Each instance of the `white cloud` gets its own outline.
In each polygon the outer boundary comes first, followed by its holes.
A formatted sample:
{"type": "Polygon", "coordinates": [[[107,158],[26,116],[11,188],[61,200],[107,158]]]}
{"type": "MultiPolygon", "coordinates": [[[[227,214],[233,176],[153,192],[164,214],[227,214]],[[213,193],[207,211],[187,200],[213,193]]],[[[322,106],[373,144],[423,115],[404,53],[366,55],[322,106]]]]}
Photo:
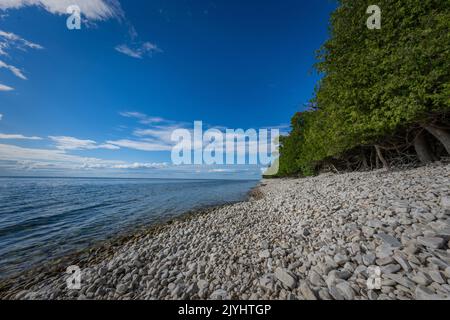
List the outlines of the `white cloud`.
{"type": "Polygon", "coordinates": [[[140,123],[145,124],[150,124],[157,123],[166,122],[166,120],[160,117],[151,117],[139,112],[121,112],[120,115],[124,117],[138,119],[140,123]]]}
{"type": "Polygon", "coordinates": [[[153,56],[153,54],[158,53],[162,53],[163,51],[156,45],[152,43],[148,42],[144,42],[144,43],[137,45],[132,45],[132,47],[126,44],[119,45],[114,49],[119,52],[133,58],[140,59],[141,59],[145,56],[153,56]]]}
{"type": "MultiPolygon", "coordinates": [[[[0,133],[0,140],[42,140],[42,138],[34,136],[28,137],[30,136],[26,136],[19,134],[4,134],[0,133]]],[[[1,116],[0,119],[1,121],[1,116]]]]}
{"type": "Polygon", "coordinates": [[[0,122],[3,118],[3,114],[0,114],[0,122]]]}
{"type": "MultiPolygon", "coordinates": [[[[4,56],[9,57],[8,51],[14,49],[18,49],[22,51],[26,51],[28,49],[43,49],[43,46],[31,42],[13,33],[0,30],[0,56],[4,56]]],[[[18,77],[23,80],[27,80],[27,78],[24,74],[23,71],[16,67],[8,64],[0,60],[0,69],[4,68],[8,70],[18,77]]],[[[10,91],[14,90],[12,87],[0,84],[0,91],[10,91]]],[[[0,8],[2,8],[1,6],[14,2],[10,0],[0,0],[0,8]]]]}
{"type": "Polygon", "coordinates": [[[128,118],[134,118],[141,124],[146,125],[146,128],[138,128],[133,131],[133,135],[140,139],[136,140],[131,140],[127,139],[115,141],[108,141],[108,143],[120,146],[126,148],[134,149],[142,151],[170,151],[175,143],[171,140],[171,136],[174,130],[185,128],[189,124],[182,122],[171,121],[160,117],[154,117],[138,112],[123,112],[119,114],[128,118]]]}
{"type": "Polygon", "coordinates": [[[24,51],[28,49],[44,49],[41,45],[31,42],[13,33],[0,30],[0,55],[8,56],[7,50],[15,48],[24,51]]]}
{"type": "Polygon", "coordinates": [[[132,169],[156,169],[168,167],[169,165],[165,163],[128,163],[123,161],[111,160],[107,160],[90,157],[84,157],[68,154],[63,150],[53,149],[47,149],[27,148],[5,144],[0,144],[0,162],[0,167],[7,167],[10,169],[53,169],[76,170],[103,169],[113,169],[117,170],[132,169]],[[13,164],[7,165],[1,161],[13,164]]]}
{"type": "Polygon", "coordinates": [[[114,161],[107,161],[99,159],[70,155],[61,150],[38,149],[30,148],[25,148],[12,145],[0,144],[0,160],[11,161],[29,161],[33,162],[51,164],[55,165],[59,164],[61,166],[63,163],[65,167],[77,167],[96,166],[100,165],[107,166],[122,164],[122,162],[114,161]]]}
{"type": "Polygon", "coordinates": [[[139,141],[124,139],[120,140],[112,141],[107,141],[107,144],[109,144],[120,147],[142,151],[170,151],[172,148],[172,146],[160,143],[155,142],[139,141]]]}
{"type": "Polygon", "coordinates": [[[0,0],[0,9],[4,10],[13,9],[19,9],[28,6],[37,6],[53,14],[62,15],[67,15],[66,11],[69,6],[76,5],[80,7],[81,13],[84,17],[90,20],[106,20],[112,18],[123,18],[123,13],[119,1],[115,0],[0,0]]]}
{"type": "Polygon", "coordinates": [[[0,60],[0,69],[3,68],[7,69],[10,71],[16,76],[22,79],[23,80],[27,80],[26,76],[25,76],[21,70],[14,66],[6,64],[6,63],[0,60]]]}
{"type": "Polygon", "coordinates": [[[103,149],[116,150],[121,148],[115,145],[107,144],[97,144],[97,142],[92,140],[83,140],[72,137],[62,136],[49,136],[50,139],[56,143],[56,148],[60,150],[86,150],[103,149]]]}
{"type": "Polygon", "coordinates": [[[1,84],[0,85],[0,92],[3,91],[10,91],[14,90],[14,88],[1,84]]]}
{"type": "Polygon", "coordinates": [[[126,164],[116,165],[112,167],[115,169],[158,169],[165,168],[169,166],[169,164],[165,163],[134,163],[130,164],[126,164]]]}

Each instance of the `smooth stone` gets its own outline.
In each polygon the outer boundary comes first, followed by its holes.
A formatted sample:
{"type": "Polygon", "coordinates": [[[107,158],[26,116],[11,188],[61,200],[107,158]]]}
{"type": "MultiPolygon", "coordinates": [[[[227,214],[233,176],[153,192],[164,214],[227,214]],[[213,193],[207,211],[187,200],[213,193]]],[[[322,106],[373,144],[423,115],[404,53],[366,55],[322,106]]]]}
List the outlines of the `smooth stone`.
{"type": "Polygon", "coordinates": [[[348,257],[345,255],[341,254],[337,254],[334,256],[334,260],[338,266],[343,265],[348,261],[348,257]]]}
{"type": "Polygon", "coordinates": [[[269,258],[271,255],[269,250],[267,249],[265,250],[264,250],[259,253],[259,257],[265,259],[269,258]]]}
{"type": "Polygon", "coordinates": [[[379,233],[375,235],[375,237],[381,240],[386,244],[393,248],[398,248],[402,246],[401,242],[396,238],[388,234],[384,233],[379,233]]]}
{"type": "Polygon", "coordinates": [[[441,206],[445,209],[450,209],[450,196],[443,196],[441,199],[441,206]]]}
{"type": "Polygon", "coordinates": [[[404,271],[409,272],[413,271],[411,266],[403,254],[399,253],[395,253],[393,257],[396,262],[402,267],[404,271]]]}
{"type": "Polygon", "coordinates": [[[445,284],[446,282],[442,275],[440,271],[437,270],[433,270],[428,272],[429,277],[435,282],[441,284],[445,284]]]}
{"type": "Polygon", "coordinates": [[[309,275],[309,279],[312,285],[316,286],[317,287],[322,287],[326,286],[326,284],[324,280],[322,278],[317,272],[313,271],[311,271],[309,275]]]}
{"type": "Polygon", "coordinates": [[[285,269],[279,268],[277,268],[275,272],[275,277],[287,287],[287,288],[292,289],[296,286],[297,282],[295,277],[292,273],[285,269]]]}
{"type": "Polygon", "coordinates": [[[423,245],[429,248],[436,249],[442,248],[445,242],[444,239],[436,237],[418,237],[417,239],[418,243],[423,245]]]}
{"type": "Polygon", "coordinates": [[[427,287],[420,285],[419,284],[416,288],[415,293],[415,298],[418,300],[446,300],[445,298],[438,295],[427,287]]]}
{"type": "Polygon", "coordinates": [[[351,287],[349,283],[344,281],[345,282],[338,283],[336,286],[336,287],[342,294],[345,300],[353,300],[354,298],[354,291],[352,287],[351,287]]]}
{"type": "Polygon", "coordinates": [[[381,267],[381,270],[382,274],[391,274],[396,273],[401,270],[401,266],[396,264],[391,264],[381,267]]]}
{"type": "Polygon", "coordinates": [[[362,258],[364,265],[369,266],[374,264],[375,263],[376,257],[373,253],[369,253],[364,255],[363,254],[362,258]]]}
{"type": "Polygon", "coordinates": [[[317,300],[317,298],[315,294],[311,289],[307,283],[308,282],[302,281],[299,288],[301,293],[305,299],[310,300],[317,300]]]}

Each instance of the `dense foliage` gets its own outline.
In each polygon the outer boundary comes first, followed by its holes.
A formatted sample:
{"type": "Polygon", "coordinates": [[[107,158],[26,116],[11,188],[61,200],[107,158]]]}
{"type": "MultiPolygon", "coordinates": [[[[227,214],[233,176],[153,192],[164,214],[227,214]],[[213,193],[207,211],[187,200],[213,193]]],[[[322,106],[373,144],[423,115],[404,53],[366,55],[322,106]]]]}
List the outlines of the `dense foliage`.
{"type": "Polygon", "coordinates": [[[428,125],[445,125],[445,118],[450,110],[450,0],[381,0],[375,1],[382,11],[381,29],[368,29],[366,22],[370,15],[365,12],[373,0],[340,0],[338,9],[331,15],[330,38],[317,53],[318,62],[316,68],[323,76],[317,87],[315,97],[309,110],[295,115],[292,120],[292,132],[281,140],[279,176],[314,174],[320,165],[332,159],[337,159],[359,148],[381,145],[398,132],[410,137],[411,133],[422,134],[417,130],[428,125]]]}

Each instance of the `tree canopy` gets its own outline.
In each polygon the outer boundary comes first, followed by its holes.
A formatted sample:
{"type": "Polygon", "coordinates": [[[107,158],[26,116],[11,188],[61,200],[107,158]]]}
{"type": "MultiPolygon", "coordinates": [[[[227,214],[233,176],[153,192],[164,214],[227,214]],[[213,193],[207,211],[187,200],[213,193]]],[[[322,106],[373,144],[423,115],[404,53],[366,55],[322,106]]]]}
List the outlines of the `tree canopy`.
{"type": "Polygon", "coordinates": [[[434,0],[378,0],[377,4],[381,10],[381,29],[369,29],[366,22],[369,17],[366,10],[374,1],[360,0],[341,0],[337,9],[331,16],[330,25],[330,38],[318,51],[316,68],[322,77],[316,88],[316,92],[310,108],[305,112],[295,114],[291,122],[292,130],[290,135],[281,139],[279,176],[296,174],[305,175],[313,174],[317,165],[328,159],[338,158],[347,152],[361,146],[371,146],[377,144],[382,144],[383,140],[402,130],[408,132],[418,127],[442,122],[450,110],[450,1],[434,0]]]}

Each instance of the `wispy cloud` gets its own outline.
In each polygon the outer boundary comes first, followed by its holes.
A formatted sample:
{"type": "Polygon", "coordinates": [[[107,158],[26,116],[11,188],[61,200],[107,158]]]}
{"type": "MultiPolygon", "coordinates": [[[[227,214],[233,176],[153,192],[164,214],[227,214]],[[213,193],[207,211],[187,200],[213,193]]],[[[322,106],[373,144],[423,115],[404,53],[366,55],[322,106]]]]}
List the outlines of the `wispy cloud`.
{"type": "Polygon", "coordinates": [[[3,91],[10,91],[14,90],[14,88],[1,84],[0,85],[0,92],[3,91]]]}
{"type": "MultiPolygon", "coordinates": [[[[19,134],[4,134],[0,133],[0,140],[42,140],[42,138],[34,136],[26,136],[19,134]]],[[[0,117],[0,121],[2,117],[2,115],[1,114],[0,117]]]]}
{"type": "Polygon", "coordinates": [[[3,114],[0,114],[0,122],[3,118],[3,114]]]}
{"type": "Polygon", "coordinates": [[[119,1],[115,0],[2,0],[0,3],[0,9],[4,10],[19,9],[28,6],[37,6],[53,14],[62,15],[67,14],[66,9],[72,5],[76,5],[80,7],[81,13],[86,19],[93,20],[105,20],[113,18],[121,18],[123,14],[119,1]]]}
{"type": "Polygon", "coordinates": [[[14,66],[6,64],[6,63],[0,60],[0,69],[3,68],[7,69],[13,73],[14,75],[23,80],[27,80],[27,78],[23,73],[21,70],[14,66]]]}
{"type": "Polygon", "coordinates": [[[142,151],[170,151],[172,147],[168,145],[162,143],[152,142],[131,140],[125,139],[120,139],[122,140],[108,141],[107,142],[108,144],[120,147],[137,150],[142,151]]]}
{"type": "Polygon", "coordinates": [[[102,149],[117,150],[121,148],[115,145],[109,144],[99,144],[95,141],[91,140],[83,140],[72,137],[64,136],[49,136],[50,139],[56,143],[56,148],[60,150],[87,150],[102,149]]]}
{"type": "Polygon", "coordinates": [[[121,112],[120,115],[124,117],[138,119],[141,124],[149,124],[165,122],[168,121],[160,117],[151,117],[139,112],[121,112]]]}
{"type": "Polygon", "coordinates": [[[124,164],[114,165],[113,168],[116,169],[158,169],[170,167],[168,163],[132,163],[130,164],[124,164]]]}
{"type": "MultiPolygon", "coordinates": [[[[16,49],[22,51],[27,51],[27,49],[44,49],[41,45],[31,42],[13,33],[0,30],[0,56],[4,56],[6,58],[10,57],[9,51],[16,49]]],[[[0,61],[0,69],[6,69],[13,73],[14,75],[23,80],[27,80],[27,78],[24,74],[22,70],[1,60],[0,61]]],[[[0,91],[10,91],[15,90],[11,87],[6,85],[0,84],[0,91]]],[[[10,1],[0,1],[0,9],[2,9],[2,5],[13,4],[11,3],[15,1],[8,0],[10,1]]]]}
{"type": "Polygon", "coordinates": [[[94,170],[110,169],[115,170],[138,169],[144,169],[149,170],[169,167],[168,163],[129,163],[124,161],[112,160],[107,160],[90,157],[83,157],[69,154],[64,150],[52,149],[27,148],[6,144],[0,144],[0,168],[14,169],[18,170],[25,169],[44,169],[67,170],[94,170]]]}
{"type": "Polygon", "coordinates": [[[128,112],[120,112],[123,117],[136,119],[139,124],[144,125],[144,128],[135,128],[132,133],[134,137],[133,139],[124,139],[113,141],[108,141],[107,143],[119,146],[125,148],[133,149],[143,151],[170,151],[175,143],[171,140],[171,136],[174,130],[178,129],[187,128],[190,124],[165,119],[161,117],[150,116],[139,112],[128,112]]]}
{"type": "Polygon", "coordinates": [[[34,50],[43,49],[41,45],[31,42],[13,33],[0,30],[0,55],[9,56],[8,51],[11,49],[18,49],[24,51],[28,49],[36,49],[34,50]]]}
{"type": "Polygon", "coordinates": [[[141,59],[147,56],[151,57],[156,53],[162,53],[163,51],[156,45],[150,42],[145,42],[141,44],[133,44],[129,45],[125,44],[119,45],[115,47],[115,50],[123,54],[133,58],[140,59],[141,59]]]}

